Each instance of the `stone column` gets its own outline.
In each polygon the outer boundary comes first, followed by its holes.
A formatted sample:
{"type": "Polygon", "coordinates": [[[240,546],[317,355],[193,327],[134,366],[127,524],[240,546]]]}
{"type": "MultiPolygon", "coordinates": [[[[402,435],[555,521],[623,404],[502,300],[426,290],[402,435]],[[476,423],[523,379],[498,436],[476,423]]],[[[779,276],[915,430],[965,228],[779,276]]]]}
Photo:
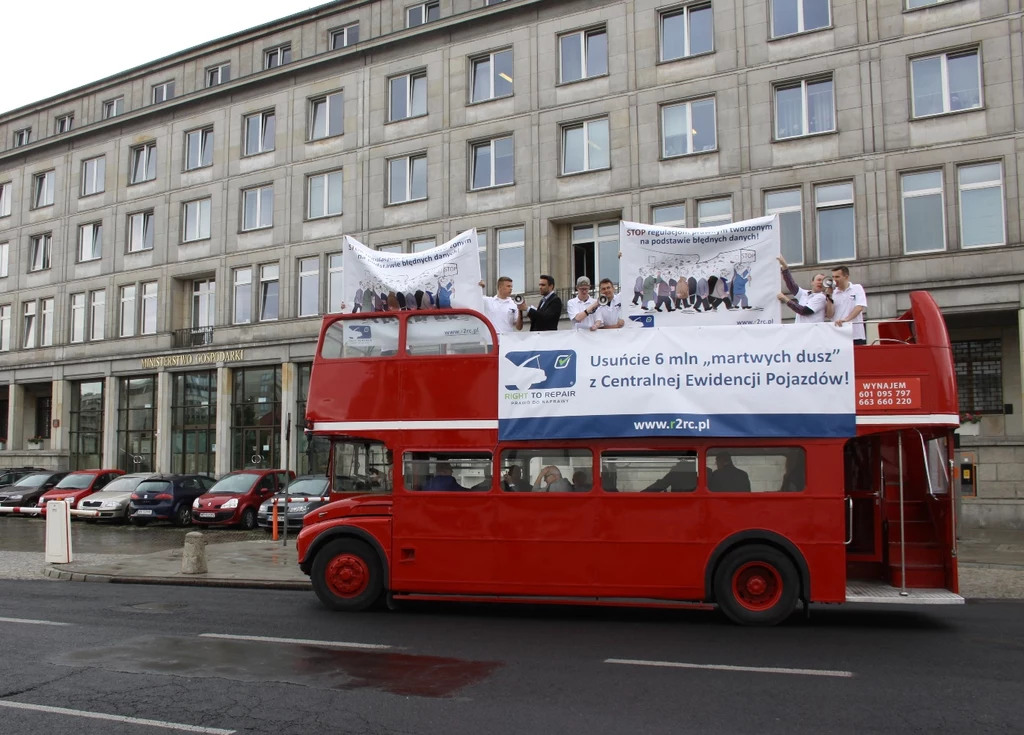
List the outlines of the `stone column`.
{"type": "Polygon", "coordinates": [[[118,468],[118,441],[117,428],[118,424],[119,388],[120,379],[113,376],[105,377],[104,392],[103,437],[102,468],[109,469],[118,468]]]}
{"type": "Polygon", "coordinates": [[[231,424],[233,377],[232,369],[219,365],[217,369],[216,437],[215,474],[218,478],[232,470],[231,424]]]}
{"type": "Polygon", "coordinates": [[[294,470],[297,465],[296,461],[297,455],[295,424],[297,423],[296,412],[296,405],[298,397],[298,366],[292,362],[284,362],[281,367],[282,371],[281,392],[281,446],[282,456],[278,465],[285,468],[294,470]],[[285,456],[286,446],[288,454],[285,456]]]}
{"type": "Polygon", "coordinates": [[[171,407],[173,390],[171,373],[165,370],[157,372],[157,395],[155,461],[154,472],[172,472],[172,411],[171,407]]]}
{"type": "Polygon", "coordinates": [[[51,384],[51,420],[58,420],[58,426],[51,428],[50,447],[52,451],[68,452],[70,448],[69,432],[70,428],[71,398],[72,385],[70,381],[64,380],[53,380],[51,384]]]}
{"type": "Polygon", "coordinates": [[[23,386],[12,383],[8,387],[9,400],[8,413],[8,436],[7,449],[22,449],[26,448],[23,413],[24,415],[24,408],[25,390],[23,386]]]}

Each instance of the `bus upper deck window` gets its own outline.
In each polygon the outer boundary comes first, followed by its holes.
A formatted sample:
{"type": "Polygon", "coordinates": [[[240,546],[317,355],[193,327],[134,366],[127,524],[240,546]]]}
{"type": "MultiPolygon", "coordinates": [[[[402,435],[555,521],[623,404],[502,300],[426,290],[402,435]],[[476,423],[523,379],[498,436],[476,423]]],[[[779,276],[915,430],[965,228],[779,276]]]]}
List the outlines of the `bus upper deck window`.
{"type": "Polygon", "coordinates": [[[325,334],[320,356],[330,359],[369,357],[384,357],[396,354],[398,349],[399,319],[392,317],[380,317],[376,318],[338,320],[331,324],[325,334]]]}
{"type": "Polygon", "coordinates": [[[487,354],[494,350],[490,332],[485,322],[476,316],[460,314],[456,315],[412,315],[407,322],[406,350],[409,355],[487,354]]]}

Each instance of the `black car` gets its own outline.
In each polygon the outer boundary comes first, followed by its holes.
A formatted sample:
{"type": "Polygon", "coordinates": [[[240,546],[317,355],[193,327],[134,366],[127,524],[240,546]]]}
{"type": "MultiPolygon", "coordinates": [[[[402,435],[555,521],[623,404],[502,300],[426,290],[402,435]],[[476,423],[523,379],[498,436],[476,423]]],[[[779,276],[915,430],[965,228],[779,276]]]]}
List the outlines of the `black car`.
{"type": "Polygon", "coordinates": [[[260,527],[270,529],[273,523],[272,512],[273,503],[278,505],[279,523],[287,523],[289,528],[301,527],[305,515],[329,502],[329,490],[327,486],[327,477],[307,475],[298,477],[289,484],[286,491],[280,492],[260,505],[256,521],[260,527]],[[286,496],[288,500],[286,514],[285,509],[286,496]]]}
{"type": "Polygon", "coordinates": [[[144,526],[153,521],[168,520],[178,526],[188,526],[191,522],[191,511],[194,500],[208,491],[215,483],[212,477],[201,475],[157,474],[149,477],[138,485],[131,496],[128,513],[129,522],[137,526],[144,526]]]}
{"type": "Polygon", "coordinates": [[[46,468],[36,467],[14,467],[10,468],[3,468],[0,472],[0,491],[4,490],[7,486],[12,485],[27,474],[39,472],[45,472],[46,468]]]}
{"type": "Polygon", "coordinates": [[[54,488],[69,472],[64,471],[56,472],[45,470],[24,475],[12,485],[0,490],[0,505],[5,507],[36,506],[39,499],[44,493],[54,488]]]}

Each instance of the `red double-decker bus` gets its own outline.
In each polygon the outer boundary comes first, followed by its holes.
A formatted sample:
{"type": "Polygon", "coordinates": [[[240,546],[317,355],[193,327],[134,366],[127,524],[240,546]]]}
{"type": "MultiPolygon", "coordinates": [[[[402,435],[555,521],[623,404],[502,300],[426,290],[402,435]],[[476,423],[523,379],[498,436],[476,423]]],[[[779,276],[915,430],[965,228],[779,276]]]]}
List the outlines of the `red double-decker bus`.
{"type": "Polygon", "coordinates": [[[914,292],[906,314],[878,325],[878,340],[854,350],[857,397],[856,436],[843,438],[655,438],[500,441],[498,427],[498,360],[496,336],[487,321],[474,311],[410,311],[328,316],[322,326],[307,400],[307,431],[332,441],[329,475],[335,491],[346,495],[307,516],[298,540],[299,563],[324,605],[337,610],[364,610],[382,599],[443,600],[650,606],[716,605],[736,623],[770,625],[787,618],[802,602],[957,603],[956,524],[950,478],[953,429],[960,424],[951,346],[941,313],[928,293],[914,292]]]}

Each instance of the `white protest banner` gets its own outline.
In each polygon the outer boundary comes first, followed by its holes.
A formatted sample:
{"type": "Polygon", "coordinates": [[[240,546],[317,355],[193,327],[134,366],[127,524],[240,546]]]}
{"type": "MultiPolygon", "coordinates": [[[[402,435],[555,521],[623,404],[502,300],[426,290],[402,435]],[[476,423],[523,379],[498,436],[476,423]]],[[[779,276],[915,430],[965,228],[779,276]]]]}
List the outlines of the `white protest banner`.
{"type": "Polygon", "coordinates": [[[691,229],[625,222],[620,223],[620,266],[621,300],[625,317],[645,327],[744,324],[781,324],[781,306],[776,297],[781,287],[777,259],[781,252],[777,214],[766,217],[714,227],[691,229]]]}
{"type": "Polygon", "coordinates": [[[855,435],[855,386],[852,329],[828,324],[633,329],[609,331],[539,332],[501,335],[499,369],[499,439],[504,440],[635,437],[838,437],[855,435]]]}
{"type": "Polygon", "coordinates": [[[483,312],[483,295],[478,284],[481,279],[477,235],[474,228],[435,248],[411,254],[382,252],[371,249],[349,236],[345,237],[344,267],[342,278],[342,294],[346,312],[396,311],[410,309],[465,308],[483,312]]]}

